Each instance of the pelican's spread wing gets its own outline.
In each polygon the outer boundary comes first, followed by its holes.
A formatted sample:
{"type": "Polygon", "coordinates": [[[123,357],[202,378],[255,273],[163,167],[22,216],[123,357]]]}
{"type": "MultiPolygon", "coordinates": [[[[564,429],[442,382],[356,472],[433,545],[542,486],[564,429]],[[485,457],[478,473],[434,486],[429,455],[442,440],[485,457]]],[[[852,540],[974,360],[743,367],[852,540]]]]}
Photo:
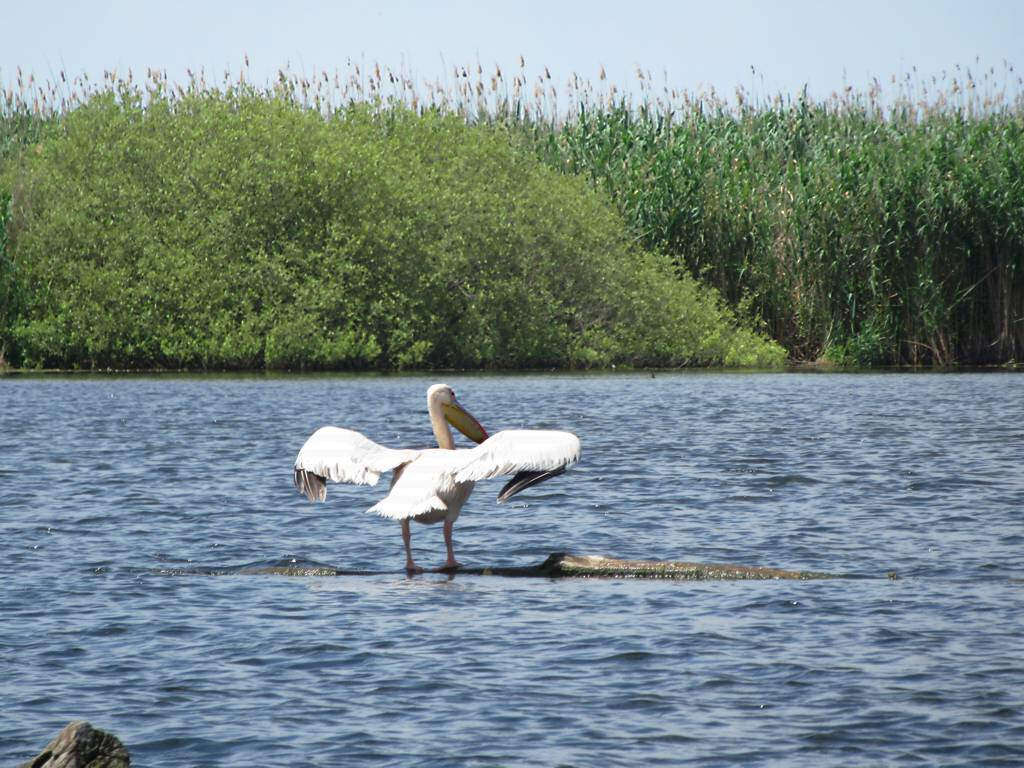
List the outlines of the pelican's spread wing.
{"type": "Polygon", "coordinates": [[[298,490],[313,501],[323,501],[326,496],[326,480],[368,485],[376,484],[380,474],[414,460],[422,453],[417,450],[400,450],[383,447],[358,432],[336,427],[322,427],[312,434],[300,450],[294,465],[294,481],[298,490]]]}
{"type": "Polygon", "coordinates": [[[547,430],[504,430],[497,433],[472,450],[465,452],[472,457],[455,474],[455,482],[480,480],[510,474],[515,475],[499,494],[498,500],[502,502],[522,490],[559,474],[579,460],[581,448],[579,438],[570,432],[547,430]]]}

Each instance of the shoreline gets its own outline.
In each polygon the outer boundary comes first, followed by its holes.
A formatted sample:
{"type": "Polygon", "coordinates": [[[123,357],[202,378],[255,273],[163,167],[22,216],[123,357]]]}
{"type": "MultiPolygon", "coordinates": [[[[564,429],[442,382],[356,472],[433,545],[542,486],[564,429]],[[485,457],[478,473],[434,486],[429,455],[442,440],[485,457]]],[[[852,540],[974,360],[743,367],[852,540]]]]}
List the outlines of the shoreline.
{"type": "Polygon", "coordinates": [[[345,370],[170,368],[34,368],[0,367],[0,377],[93,376],[105,377],[120,376],[177,376],[288,377],[295,376],[410,377],[430,375],[487,376],[506,376],[548,374],[553,375],[587,375],[648,374],[653,377],[659,374],[698,373],[870,373],[1006,373],[1024,372],[1024,365],[1015,361],[999,364],[901,365],[875,366],[845,366],[827,361],[795,361],[776,368],[760,367],[698,366],[670,367],[642,367],[612,366],[604,368],[532,368],[486,369],[434,368],[395,370],[345,370]]]}

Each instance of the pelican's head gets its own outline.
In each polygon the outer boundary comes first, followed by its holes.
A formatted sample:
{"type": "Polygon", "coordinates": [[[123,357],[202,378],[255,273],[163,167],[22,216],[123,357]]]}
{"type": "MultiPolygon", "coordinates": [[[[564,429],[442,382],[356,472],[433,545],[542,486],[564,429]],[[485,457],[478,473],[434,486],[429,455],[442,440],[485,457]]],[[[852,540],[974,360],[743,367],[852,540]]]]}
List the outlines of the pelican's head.
{"type": "Polygon", "coordinates": [[[471,413],[464,409],[458,401],[452,388],[445,384],[435,384],[429,388],[427,395],[428,409],[432,414],[437,413],[443,414],[444,419],[468,438],[479,444],[488,438],[488,434],[471,413]]]}

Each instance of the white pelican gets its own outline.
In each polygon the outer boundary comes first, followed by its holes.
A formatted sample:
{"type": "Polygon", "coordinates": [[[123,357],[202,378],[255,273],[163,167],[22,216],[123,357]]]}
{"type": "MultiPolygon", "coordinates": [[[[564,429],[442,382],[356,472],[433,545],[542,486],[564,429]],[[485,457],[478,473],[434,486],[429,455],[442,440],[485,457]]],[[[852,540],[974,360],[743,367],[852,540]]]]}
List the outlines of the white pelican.
{"type": "Polygon", "coordinates": [[[430,387],[427,396],[429,418],[439,447],[424,450],[386,448],[355,431],[329,426],[316,430],[302,446],[294,464],[294,483],[312,501],[326,500],[326,480],[371,485],[377,483],[380,473],[394,470],[389,494],[369,510],[387,518],[400,520],[406,555],[406,570],[412,573],[423,571],[413,563],[409,519],[422,523],[442,522],[447,555],[444,569],[457,568],[452,541],[452,527],[477,480],[512,474],[513,478],[502,489],[497,499],[500,503],[528,487],[559,474],[580,459],[580,440],[570,432],[546,430],[503,430],[490,437],[476,419],[459,404],[450,386],[437,384],[430,387]],[[479,445],[470,449],[456,449],[449,423],[479,445]]]}

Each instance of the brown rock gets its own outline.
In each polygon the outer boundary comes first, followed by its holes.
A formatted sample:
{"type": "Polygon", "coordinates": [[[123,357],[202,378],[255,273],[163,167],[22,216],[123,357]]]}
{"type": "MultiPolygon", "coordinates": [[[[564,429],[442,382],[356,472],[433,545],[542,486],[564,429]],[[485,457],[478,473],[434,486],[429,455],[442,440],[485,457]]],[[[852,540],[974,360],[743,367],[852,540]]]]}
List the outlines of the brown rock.
{"type": "Polygon", "coordinates": [[[51,741],[37,757],[23,764],[18,768],[130,768],[130,757],[128,751],[116,737],[103,731],[95,729],[86,721],[72,721],[51,741]]]}

